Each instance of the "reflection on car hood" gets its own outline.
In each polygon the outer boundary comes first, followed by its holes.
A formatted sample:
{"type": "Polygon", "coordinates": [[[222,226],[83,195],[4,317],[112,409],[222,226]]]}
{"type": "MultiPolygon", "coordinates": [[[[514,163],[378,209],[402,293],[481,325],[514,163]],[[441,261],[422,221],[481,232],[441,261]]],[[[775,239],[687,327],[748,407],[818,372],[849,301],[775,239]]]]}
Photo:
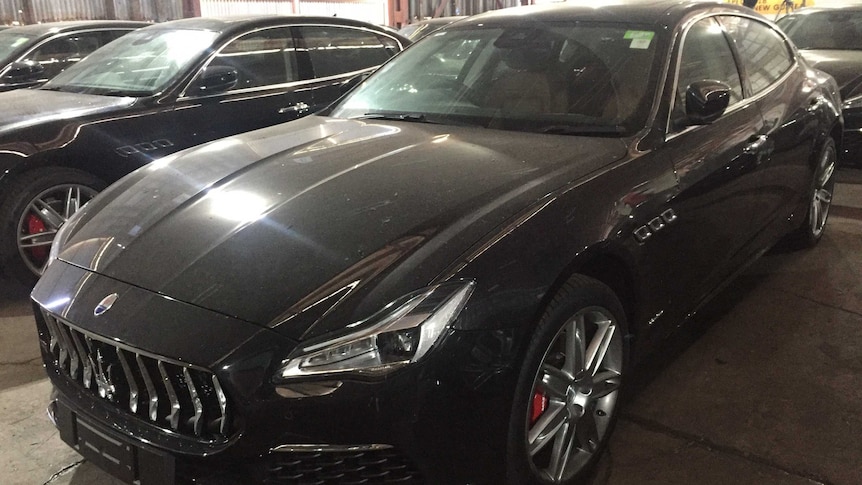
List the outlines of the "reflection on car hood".
{"type": "Polygon", "coordinates": [[[850,50],[802,50],[802,56],[811,66],[826,72],[834,77],[839,87],[842,98],[845,101],[862,93],[860,86],[862,82],[862,51],[850,50]]]}
{"type": "MultiPolygon", "coordinates": [[[[484,235],[555,188],[623,157],[626,145],[619,139],[583,138],[399,122],[337,120],[313,116],[294,122],[216,141],[153,163],[124,178],[84,208],[60,257],[68,262],[170,297],[269,327],[334,295],[343,295],[367,283],[422,246],[440,247],[415,266],[438,272],[484,235]]],[[[417,288],[429,284],[426,278],[416,282],[417,288]]]]}
{"type": "Polygon", "coordinates": [[[129,106],[135,102],[136,98],[92,95],[43,90],[20,89],[18,90],[0,93],[0,104],[3,108],[0,112],[0,136],[21,128],[58,120],[69,119],[102,113],[119,109],[129,106]]]}

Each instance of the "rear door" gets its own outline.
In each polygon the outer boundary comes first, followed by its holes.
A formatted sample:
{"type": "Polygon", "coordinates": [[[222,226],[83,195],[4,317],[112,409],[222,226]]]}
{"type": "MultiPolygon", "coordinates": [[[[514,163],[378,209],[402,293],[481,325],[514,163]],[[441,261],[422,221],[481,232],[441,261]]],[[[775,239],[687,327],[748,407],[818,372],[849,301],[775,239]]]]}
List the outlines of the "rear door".
{"type": "Polygon", "coordinates": [[[818,103],[826,101],[818,98],[818,93],[805,84],[807,78],[802,65],[797,62],[793,50],[783,35],[764,22],[746,17],[728,16],[718,17],[735,43],[750,96],[755,100],[764,120],[764,128],[761,141],[766,153],[757,168],[760,185],[760,210],[753,214],[761,218],[755,223],[764,231],[763,243],[769,244],[788,230],[785,218],[801,203],[800,196],[807,193],[812,179],[809,156],[821,125],[816,115],[818,103]]]}

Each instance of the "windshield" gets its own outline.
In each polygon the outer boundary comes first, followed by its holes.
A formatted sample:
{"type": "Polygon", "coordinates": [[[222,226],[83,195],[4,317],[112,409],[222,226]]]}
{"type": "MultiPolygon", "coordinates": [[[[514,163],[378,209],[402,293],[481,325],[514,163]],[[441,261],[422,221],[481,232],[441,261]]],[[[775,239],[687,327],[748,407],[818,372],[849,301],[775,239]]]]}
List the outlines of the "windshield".
{"type": "Polygon", "coordinates": [[[18,33],[13,31],[0,32],[0,58],[4,63],[13,60],[8,58],[15,53],[34,40],[37,36],[35,35],[18,33]]]}
{"type": "Polygon", "coordinates": [[[486,24],[457,27],[432,34],[405,51],[383,67],[332,109],[331,116],[351,118],[387,118],[421,122],[472,125],[498,129],[568,134],[603,134],[616,136],[631,132],[643,126],[651,99],[649,95],[656,48],[654,31],[629,25],[567,21],[514,26],[486,24]]]}
{"type": "Polygon", "coordinates": [[[173,30],[154,28],[148,28],[127,34],[99,49],[58,75],[41,89],[123,96],[149,96],[162,91],[172,82],[184,73],[186,69],[205,53],[217,36],[215,32],[199,30],[173,30]]]}
{"type": "Polygon", "coordinates": [[[778,24],[800,49],[809,49],[862,50],[862,11],[835,10],[788,16],[779,20],[778,24]]]}

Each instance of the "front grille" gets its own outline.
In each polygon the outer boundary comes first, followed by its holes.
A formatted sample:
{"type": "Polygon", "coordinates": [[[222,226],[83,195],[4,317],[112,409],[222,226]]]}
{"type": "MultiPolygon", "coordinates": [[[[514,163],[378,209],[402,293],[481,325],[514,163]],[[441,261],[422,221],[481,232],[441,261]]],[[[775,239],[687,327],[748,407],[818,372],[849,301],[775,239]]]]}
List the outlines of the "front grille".
{"type": "Polygon", "coordinates": [[[269,485],[281,484],[298,485],[338,485],[385,484],[420,485],[424,483],[420,474],[409,459],[392,448],[369,451],[337,451],[272,453],[269,457],[268,474],[265,483],[269,485]]]}
{"type": "Polygon", "coordinates": [[[91,333],[79,329],[42,311],[50,338],[49,350],[62,373],[90,393],[139,418],[150,422],[161,428],[207,442],[222,441],[228,436],[231,424],[228,402],[217,377],[207,370],[148,354],[132,348],[119,346],[115,343],[91,333]]]}

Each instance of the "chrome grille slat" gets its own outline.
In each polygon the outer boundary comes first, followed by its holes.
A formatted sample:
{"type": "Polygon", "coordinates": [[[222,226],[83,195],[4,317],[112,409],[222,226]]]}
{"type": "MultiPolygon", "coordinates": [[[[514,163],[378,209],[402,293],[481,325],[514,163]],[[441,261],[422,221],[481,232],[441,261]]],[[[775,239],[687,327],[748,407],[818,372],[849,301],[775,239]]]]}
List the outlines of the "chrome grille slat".
{"type": "Polygon", "coordinates": [[[178,429],[181,406],[177,394],[165,369],[164,362],[159,361],[157,365],[163,380],[163,383],[167,392],[171,410],[167,418],[167,420],[173,430],[178,429]]]}
{"type": "Polygon", "coordinates": [[[219,428],[220,433],[225,434],[227,427],[228,423],[227,414],[227,404],[226,397],[216,376],[212,374],[212,381],[218,398],[219,408],[221,415],[221,422],[219,428]]]}
{"type": "Polygon", "coordinates": [[[52,319],[46,319],[46,326],[48,329],[50,335],[49,346],[49,350],[52,354],[55,352],[59,343],[57,335],[59,330],[57,329],[56,324],[52,319]]]}
{"type": "Polygon", "coordinates": [[[92,359],[92,354],[88,352],[89,344],[87,349],[81,342],[79,337],[73,332],[69,334],[78,352],[78,354],[82,356],[83,368],[83,383],[84,387],[89,389],[92,382],[93,372],[95,368],[95,365],[92,359]]]}
{"type": "Polygon", "coordinates": [[[124,372],[129,390],[129,409],[133,414],[137,413],[139,393],[136,380],[131,370],[131,368],[125,355],[126,352],[120,349],[117,349],[118,357],[124,372]]]}
{"type": "Polygon", "coordinates": [[[73,343],[72,344],[70,334],[68,333],[69,329],[65,327],[60,327],[60,334],[64,342],[64,346],[67,348],[67,352],[70,362],[69,369],[68,369],[73,379],[77,379],[79,367],[79,357],[73,343]]]}
{"type": "Polygon", "coordinates": [[[148,416],[150,420],[155,422],[158,417],[158,405],[159,399],[152,379],[144,363],[140,354],[136,354],[135,359],[144,380],[148,395],[148,416]]]}
{"type": "Polygon", "coordinates": [[[145,352],[77,328],[43,310],[39,324],[42,328],[40,334],[45,346],[54,359],[54,364],[62,376],[86,390],[93,397],[137,418],[169,431],[207,442],[225,441],[233,431],[228,399],[215,375],[205,369],[145,352]]]}
{"type": "Polygon", "coordinates": [[[200,436],[203,429],[203,423],[202,419],[203,415],[203,405],[188,369],[189,368],[183,368],[183,373],[187,388],[194,407],[194,415],[192,419],[192,426],[196,436],[200,436]]]}

